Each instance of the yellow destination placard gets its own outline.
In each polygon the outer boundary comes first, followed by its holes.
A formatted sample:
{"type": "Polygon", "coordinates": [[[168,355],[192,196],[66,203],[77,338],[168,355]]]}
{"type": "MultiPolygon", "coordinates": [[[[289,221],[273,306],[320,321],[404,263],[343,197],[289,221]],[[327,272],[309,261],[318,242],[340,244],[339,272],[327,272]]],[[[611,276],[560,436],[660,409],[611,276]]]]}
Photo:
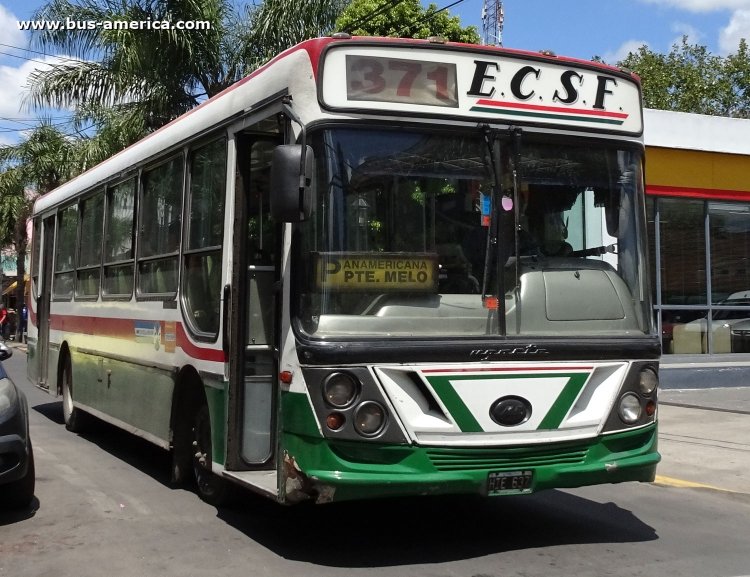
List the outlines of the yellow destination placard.
{"type": "Polygon", "coordinates": [[[405,253],[338,252],[334,253],[315,253],[317,286],[319,289],[334,288],[340,290],[394,291],[399,290],[433,292],[437,291],[437,255],[433,253],[405,253]]]}

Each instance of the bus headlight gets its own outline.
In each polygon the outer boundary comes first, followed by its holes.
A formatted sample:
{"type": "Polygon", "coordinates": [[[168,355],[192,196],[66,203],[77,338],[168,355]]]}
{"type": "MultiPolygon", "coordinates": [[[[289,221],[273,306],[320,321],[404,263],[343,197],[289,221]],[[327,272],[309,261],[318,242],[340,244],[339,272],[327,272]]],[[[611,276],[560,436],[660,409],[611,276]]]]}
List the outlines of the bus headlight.
{"type": "Polygon", "coordinates": [[[347,407],[353,403],[359,391],[359,383],[354,377],[346,373],[336,372],[326,378],[323,387],[323,395],[326,402],[331,406],[339,409],[347,407]]]}
{"type": "Polygon", "coordinates": [[[639,388],[641,393],[646,396],[651,395],[658,385],[658,377],[653,369],[647,367],[640,371],[639,382],[639,388]]]}
{"type": "Polygon", "coordinates": [[[382,432],[385,427],[387,417],[387,413],[383,406],[376,402],[372,401],[367,401],[360,404],[355,411],[354,422],[354,427],[359,434],[365,437],[373,437],[382,432]]]}
{"type": "Polygon", "coordinates": [[[631,425],[637,422],[641,415],[641,403],[639,397],[634,393],[627,393],[620,398],[618,409],[618,413],[621,420],[625,423],[631,425]]]}

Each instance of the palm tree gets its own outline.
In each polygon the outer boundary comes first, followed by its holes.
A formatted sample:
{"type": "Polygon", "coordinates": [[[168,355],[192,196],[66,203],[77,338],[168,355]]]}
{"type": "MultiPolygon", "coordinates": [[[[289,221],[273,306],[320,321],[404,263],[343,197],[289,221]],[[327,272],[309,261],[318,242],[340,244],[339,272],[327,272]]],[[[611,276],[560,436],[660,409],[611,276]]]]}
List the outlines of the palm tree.
{"type": "Polygon", "coordinates": [[[93,124],[98,131],[97,137],[85,140],[80,150],[85,167],[100,161],[194,107],[204,98],[214,96],[286,48],[300,41],[332,31],[336,16],[350,0],[266,0],[261,4],[235,8],[232,0],[51,0],[33,16],[41,20],[71,22],[209,22],[210,30],[150,30],[108,29],[104,27],[46,30],[35,35],[33,40],[37,48],[69,55],[55,66],[31,74],[28,100],[33,107],[73,107],[76,111],[75,124],[77,128],[93,124]]]}
{"type": "MultiPolygon", "coordinates": [[[[209,22],[209,30],[143,30],[95,28],[47,30],[32,37],[38,48],[46,51],[53,49],[70,57],[50,69],[38,70],[30,76],[30,100],[33,106],[75,107],[86,113],[108,109],[127,111],[131,114],[140,114],[147,129],[153,130],[193,107],[204,97],[216,94],[238,79],[244,72],[236,55],[238,49],[228,24],[235,21],[230,3],[225,0],[114,0],[52,0],[36,13],[35,18],[77,23],[92,22],[209,22]]],[[[96,114],[81,116],[83,120],[102,121],[96,114]]]]}
{"type": "Polygon", "coordinates": [[[251,24],[245,37],[246,41],[242,55],[253,70],[284,50],[304,40],[329,34],[335,30],[336,19],[352,0],[264,0],[261,4],[248,10],[246,18],[251,24]]]}

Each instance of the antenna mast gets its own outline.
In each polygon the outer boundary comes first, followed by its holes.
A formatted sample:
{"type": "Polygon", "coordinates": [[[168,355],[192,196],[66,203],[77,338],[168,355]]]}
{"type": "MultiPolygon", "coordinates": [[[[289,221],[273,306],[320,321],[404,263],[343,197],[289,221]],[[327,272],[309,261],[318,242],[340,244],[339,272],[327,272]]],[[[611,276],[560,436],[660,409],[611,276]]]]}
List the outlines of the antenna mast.
{"type": "Polygon", "coordinates": [[[502,46],[502,33],[504,22],[504,12],[502,4],[502,0],[483,0],[482,15],[482,26],[483,30],[482,37],[482,41],[483,45],[496,46],[502,46]]]}

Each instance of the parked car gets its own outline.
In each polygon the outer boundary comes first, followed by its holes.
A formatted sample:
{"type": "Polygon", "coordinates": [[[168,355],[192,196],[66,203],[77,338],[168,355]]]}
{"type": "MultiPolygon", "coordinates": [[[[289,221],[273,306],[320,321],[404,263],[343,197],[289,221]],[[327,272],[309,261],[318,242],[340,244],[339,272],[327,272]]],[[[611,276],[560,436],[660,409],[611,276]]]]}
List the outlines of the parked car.
{"type": "Polygon", "coordinates": [[[724,306],[745,307],[736,309],[721,309],[715,310],[710,325],[705,317],[682,324],[675,324],[672,328],[672,348],[670,352],[690,354],[708,353],[707,326],[711,327],[713,343],[713,354],[726,353],[750,352],[750,289],[733,293],[717,304],[724,306]]]}
{"type": "Polygon", "coordinates": [[[4,370],[1,362],[12,356],[12,350],[6,345],[0,342],[0,507],[9,508],[20,508],[27,507],[34,497],[35,483],[35,468],[31,440],[29,434],[28,404],[25,396],[16,386],[4,370]]]}

